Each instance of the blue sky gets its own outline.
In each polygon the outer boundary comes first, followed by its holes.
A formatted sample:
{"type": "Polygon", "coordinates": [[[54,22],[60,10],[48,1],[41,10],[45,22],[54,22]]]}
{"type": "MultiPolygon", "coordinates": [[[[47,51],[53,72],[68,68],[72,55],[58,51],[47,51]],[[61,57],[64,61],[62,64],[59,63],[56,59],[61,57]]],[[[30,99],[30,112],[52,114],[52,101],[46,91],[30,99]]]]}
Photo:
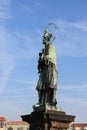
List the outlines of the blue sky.
{"type": "Polygon", "coordinates": [[[0,0],[0,116],[5,116],[7,120],[21,120],[20,115],[25,114],[30,114],[33,110],[32,106],[37,103],[38,99],[36,88],[38,77],[37,68],[38,54],[41,50],[43,48],[42,41],[43,32],[47,24],[51,22],[55,23],[58,27],[57,36],[56,40],[53,43],[56,48],[57,55],[58,75],[58,83],[57,98],[58,102],[57,106],[63,107],[62,108],[67,114],[76,115],[75,122],[87,122],[87,114],[86,116],[87,110],[87,12],[87,0],[46,0],[43,1],[39,0],[0,0]]]}

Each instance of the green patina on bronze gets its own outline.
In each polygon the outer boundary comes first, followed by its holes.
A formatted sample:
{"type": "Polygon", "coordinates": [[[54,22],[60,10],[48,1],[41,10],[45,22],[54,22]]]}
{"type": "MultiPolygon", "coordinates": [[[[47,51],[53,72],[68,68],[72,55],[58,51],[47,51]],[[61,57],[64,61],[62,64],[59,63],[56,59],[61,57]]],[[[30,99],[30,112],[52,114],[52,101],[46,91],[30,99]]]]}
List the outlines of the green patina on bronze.
{"type": "Polygon", "coordinates": [[[55,107],[57,103],[56,95],[57,85],[58,72],[56,62],[56,51],[54,46],[50,41],[51,37],[52,39],[52,35],[53,34],[49,33],[46,29],[43,36],[43,41],[44,47],[39,54],[38,66],[39,80],[38,80],[36,88],[38,92],[38,96],[39,102],[38,100],[38,105],[43,106],[48,104],[49,106],[53,106],[55,107]]]}
{"type": "MultiPolygon", "coordinates": [[[[30,114],[24,115],[21,116],[23,121],[24,121],[28,122],[30,126],[29,129],[32,130],[67,130],[69,126],[69,123],[73,122],[75,117],[76,116],[71,115],[67,115],[66,113],[62,111],[61,107],[56,107],[57,101],[56,97],[57,85],[58,72],[56,62],[56,53],[54,45],[50,41],[51,37],[52,39],[52,34],[51,34],[47,31],[45,31],[43,37],[43,41],[44,47],[39,54],[38,65],[39,80],[38,80],[36,88],[38,92],[38,99],[39,99],[37,104],[33,105],[33,107],[34,111],[30,114]]],[[[52,23],[48,25],[54,25],[52,23]]]]}

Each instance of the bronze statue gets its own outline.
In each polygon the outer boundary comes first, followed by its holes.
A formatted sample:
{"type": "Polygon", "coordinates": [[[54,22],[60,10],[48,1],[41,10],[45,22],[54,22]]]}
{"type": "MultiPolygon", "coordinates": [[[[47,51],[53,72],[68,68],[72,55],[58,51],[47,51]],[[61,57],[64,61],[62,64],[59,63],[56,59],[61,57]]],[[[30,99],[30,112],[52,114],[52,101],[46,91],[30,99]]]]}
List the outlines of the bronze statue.
{"type": "Polygon", "coordinates": [[[54,45],[52,44],[52,40],[55,38],[53,34],[54,33],[49,33],[50,31],[48,32],[47,29],[44,31],[43,40],[44,47],[39,54],[38,65],[39,80],[38,80],[36,88],[38,92],[38,98],[39,100],[37,104],[33,105],[33,112],[30,113],[32,114],[23,115],[21,116],[23,121],[26,121],[29,125],[29,129],[32,130],[67,130],[69,126],[70,123],[74,121],[75,116],[71,115],[67,115],[64,111],[62,111],[61,107],[57,106],[59,107],[56,106],[57,102],[56,96],[57,84],[57,80],[58,74],[56,62],[56,51],[54,45]]]}
{"type": "Polygon", "coordinates": [[[56,51],[54,46],[50,41],[52,37],[53,37],[51,33],[50,33],[46,30],[45,29],[43,37],[43,41],[44,47],[39,54],[38,66],[39,80],[38,80],[36,88],[38,92],[39,101],[38,104],[44,106],[46,104],[50,105],[51,106],[56,106],[57,102],[56,96],[57,84],[58,73],[57,69],[56,60],[56,51]]]}

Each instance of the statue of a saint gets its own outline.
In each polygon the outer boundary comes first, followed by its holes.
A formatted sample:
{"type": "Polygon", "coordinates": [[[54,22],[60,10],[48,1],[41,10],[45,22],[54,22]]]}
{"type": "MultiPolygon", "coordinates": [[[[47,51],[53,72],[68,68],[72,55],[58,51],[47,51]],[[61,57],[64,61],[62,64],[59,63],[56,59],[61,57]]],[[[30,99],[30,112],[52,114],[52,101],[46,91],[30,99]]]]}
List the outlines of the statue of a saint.
{"type": "Polygon", "coordinates": [[[44,47],[39,54],[38,66],[39,80],[38,80],[36,88],[38,92],[39,101],[38,103],[39,105],[43,105],[43,107],[46,103],[47,104],[51,106],[56,106],[57,102],[56,96],[57,84],[58,73],[57,69],[56,60],[56,51],[54,46],[50,41],[51,37],[52,39],[52,35],[53,34],[49,33],[46,29],[43,36],[43,41],[44,47]]]}

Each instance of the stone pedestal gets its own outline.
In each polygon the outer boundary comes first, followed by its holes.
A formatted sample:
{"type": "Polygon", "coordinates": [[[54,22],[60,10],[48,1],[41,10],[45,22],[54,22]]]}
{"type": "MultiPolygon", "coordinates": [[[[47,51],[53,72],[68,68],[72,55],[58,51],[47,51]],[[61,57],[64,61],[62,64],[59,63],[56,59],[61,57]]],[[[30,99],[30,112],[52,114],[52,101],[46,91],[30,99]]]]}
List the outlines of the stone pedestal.
{"type": "Polygon", "coordinates": [[[62,129],[64,130],[68,128],[69,127],[69,123],[73,122],[75,117],[76,116],[70,115],[65,114],[65,112],[52,110],[47,110],[45,111],[35,111],[28,115],[23,115],[21,116],[23,121],[25,121],[29,123],[30,125],[30,130],[58,130],[62,129]]]}

